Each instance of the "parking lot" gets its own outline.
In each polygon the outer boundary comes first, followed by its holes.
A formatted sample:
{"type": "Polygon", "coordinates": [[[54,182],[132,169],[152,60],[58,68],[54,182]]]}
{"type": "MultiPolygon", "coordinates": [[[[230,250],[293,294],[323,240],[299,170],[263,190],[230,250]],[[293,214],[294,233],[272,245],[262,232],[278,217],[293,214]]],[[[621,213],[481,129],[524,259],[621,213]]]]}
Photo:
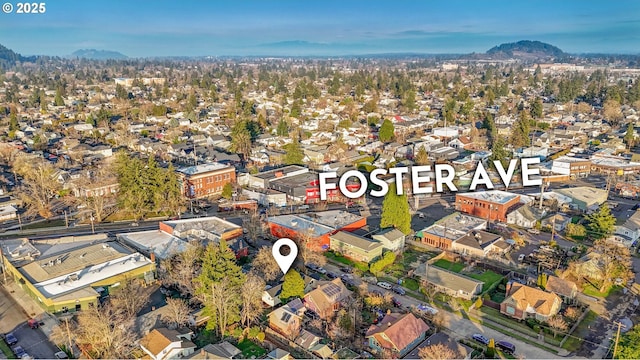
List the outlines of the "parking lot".
{"type": "Polygon", "coordinates": [[[18,340],[17,345],[21,346],[31,357],[42,359],[52,359],[58,350],[56,346],[49,341],[40,329],[33,329],[28,326],[27,322],[29,318],[22,308],[5,288],[0,285],[0,331],[4,334],[8,332],[12,332],[18,340]]]}

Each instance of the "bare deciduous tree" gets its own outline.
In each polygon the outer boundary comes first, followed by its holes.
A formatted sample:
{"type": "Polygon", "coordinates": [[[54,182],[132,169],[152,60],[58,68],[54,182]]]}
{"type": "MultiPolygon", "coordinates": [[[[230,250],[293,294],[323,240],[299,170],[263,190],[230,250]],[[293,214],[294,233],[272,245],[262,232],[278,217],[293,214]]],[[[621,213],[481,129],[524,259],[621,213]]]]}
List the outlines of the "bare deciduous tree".
{"type": "Polygon", "coordinates": [[[263,279],[254,274],[249,274],[242,286],[241,291],[242,306],[241,311],[241,322],[247,327],[249,326],[259,318],[263,309],[262,292],[264,291],[266,285],[263,279]]]}
{"type": "Polygon", "coordinates": [[[128,278],[121,282],[120,288],[115,291],[111,296],[111,304],[119,308],[127,319],[133,319],[136,315],[148,302],[149,298],[145,293],[145,291],[141,284],[139,279],[134,279],[128,278]]]}
{"type": "Polygon", "coordinates": [[[173,329],[186,325],[188,323],[191,310],[187,302],[182,299],[178,298],[167,298],[167,305],[164,307],[164,311],[161,315],[161,320],[166,324],[168,328],[173,329]]]}
{"type": "Polygon", "coordinates": [[[420,349],[418,355],[420,359],[427,360],[442,360],[457,359],[461,358],[460,353],[456,350],[449,347],[441,343],[437,343],[420,349]]]}
{"type": "Polygon", "coordinates": [[[23,177],[22,182],[18,189],[18,196],[27,207],[27,213],[31,215],[37,214],[46,219],[53,217],[52,204],[52,200],[58,191],[62,188],[60,183],[55,178],[56,170],[53,165],[45,160],[36,160],[21,156],[16,159],[13,164],[13,168],[14,172],[23,177]]]}
{"type": "Polygon", "coordinates": [[[567,330],[568,329],[568,325],[560,315],[556,315],[547,320],[547,324],[551,327],[554,333],[554,338],[555,338],[558,332],[563,332],[567,330]]]}
{"type": "Polygon", "coordinates": [[[94,358],[120,358],[118,359],[130,358],[132,352],[136,347],[134,343],[135,339],[132,332],[132,327],[133,321],[129,318],[116,306],[107,302],[104,306],[92,308],[82,311],[78,316],[78,328],[76,332],[76,341],[90,350],[91,354],[94,358]]]}
{"type": "Polygon", "coordinates": [[[182,252],[163,260],[160,267],[161,277],[163,284],[168,287],[176,287],[183,296],[189,296],[195,293],[194,283],[194,279],[200,266],[199,260],[204,249],[198,245],[191,245],[182,252]]]}
{"type": "Polygon", "coordinates": [[[258,252],[254,258],[252,262],[252,272],[259,276],[266,281],[271,281],[276,279],[280,276],[281,272],[279,267],[272,254],[272,249],[268,247],[262,247],[258,252]]]}

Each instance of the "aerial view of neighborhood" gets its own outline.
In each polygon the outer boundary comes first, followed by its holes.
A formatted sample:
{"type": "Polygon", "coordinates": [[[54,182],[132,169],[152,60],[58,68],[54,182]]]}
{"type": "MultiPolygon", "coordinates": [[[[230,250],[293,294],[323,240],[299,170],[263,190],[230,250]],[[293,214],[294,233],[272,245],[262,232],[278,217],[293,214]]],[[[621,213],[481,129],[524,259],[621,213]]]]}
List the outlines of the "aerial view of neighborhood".
{"type": "Polygon", "coordinates": [[[2,5],[0,24],[0,359],[435,359],[638,359],[640,354],[640,5],[639,1],[593,2],[353,2],[240,1],[130,2],[112,0],[22,3],[11,0],[2,5]]]}

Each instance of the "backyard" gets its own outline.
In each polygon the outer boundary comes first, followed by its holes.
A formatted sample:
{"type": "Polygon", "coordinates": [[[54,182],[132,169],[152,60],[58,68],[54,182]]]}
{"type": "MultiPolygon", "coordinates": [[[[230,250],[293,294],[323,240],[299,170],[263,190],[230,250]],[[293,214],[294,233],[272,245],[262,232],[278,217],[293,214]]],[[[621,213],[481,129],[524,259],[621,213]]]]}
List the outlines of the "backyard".
{"type": "Polygon", "coordinates": [[[481,273],[472,273],[467,275],[470,277],[476,279],[480,281],[484,282],[482,291],[484,292],[491,288],[495,283],[502,280],[503,276],[492,271],[488,270],[481,273]]]}
{"type": "Polygon", "coordinates": [[[249,340],[244,340],[237,344],[238,349],[242,351],[242,358],[247,359],[258,359],[263,357],[267,352],[262,348],[253,342],[249,340]]]}
{"type": "Polygon", "coordinates": [[[434,266],[457,273],[460,273],[465,267],[464,263],[452,262],[445,259],[440,259],[431,264],[434,266]]]}

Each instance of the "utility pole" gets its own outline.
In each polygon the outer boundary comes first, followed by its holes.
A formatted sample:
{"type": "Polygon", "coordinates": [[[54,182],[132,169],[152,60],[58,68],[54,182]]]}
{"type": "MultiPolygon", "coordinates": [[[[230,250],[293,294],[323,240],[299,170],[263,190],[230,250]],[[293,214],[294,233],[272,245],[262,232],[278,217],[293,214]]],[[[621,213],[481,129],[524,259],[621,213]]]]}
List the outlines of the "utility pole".
{"type": "Polygon", "coordinates": [[[542,210],[543,200],[543,196],[545,185],[544,180],[541,184],[540,202],[539,203],[539,210],[542,210]]]}
{"type": "Polygon", "coordinates": [[[16,214],[18,215],[18,219],[20,231],[22,231],[22,224],[21,217],[20,213],[16,214]]]}
{"type": "Polygon", "coordinates": [[[67,229],[69,226],[68,218],[66,209],[64,212],[65,220],[65,225],[67,229]]]}
{"type": "Polygon", "coordinates": [[[618,327],[615,342],[614,349],[612,357],[614,360],[617,353],[618,344],[619,340],[620,333],[621,331],[621,327],[624,326],[621,322],[617,321],[619,322],[614,323],[618,325],[618,327]]]}
{"type": "Polygon", "coordinates": [[[94,216],[92,214],[90,218],[91,224],[92,234],[95,234],[94,220],[95,220],[94,216]]]}

